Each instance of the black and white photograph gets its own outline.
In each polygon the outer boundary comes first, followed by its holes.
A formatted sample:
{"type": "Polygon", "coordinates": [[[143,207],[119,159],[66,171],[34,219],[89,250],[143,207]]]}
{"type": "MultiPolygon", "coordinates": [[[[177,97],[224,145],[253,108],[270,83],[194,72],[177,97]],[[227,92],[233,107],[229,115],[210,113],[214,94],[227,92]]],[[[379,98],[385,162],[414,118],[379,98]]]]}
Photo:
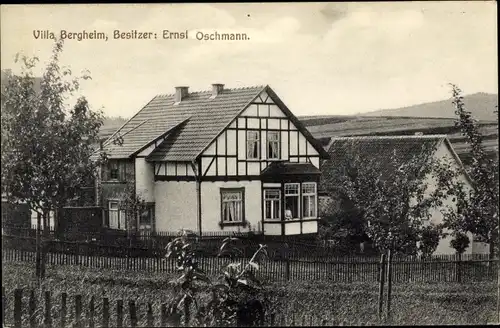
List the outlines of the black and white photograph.
{"type": "Polygon", "coordinates": [[[98,4],[4,4],[0,5],[1,135],[2,327],[252,327],[338,326],[500,325],[500,249],[498,123],[498,46],[496,1],[397,1],[391,2],[326,2],[98,4]]]}

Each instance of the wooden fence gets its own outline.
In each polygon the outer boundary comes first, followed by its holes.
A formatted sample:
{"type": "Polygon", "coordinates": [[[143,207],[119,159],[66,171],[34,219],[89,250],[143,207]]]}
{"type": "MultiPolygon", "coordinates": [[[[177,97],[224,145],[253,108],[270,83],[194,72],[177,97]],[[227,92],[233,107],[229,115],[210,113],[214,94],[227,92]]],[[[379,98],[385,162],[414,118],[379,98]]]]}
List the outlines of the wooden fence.
{"type": "MultiPolygon", "coordinates": [[[[50,291],[42,291],[39,295],[33,290],[14,289],[9,295],[2,286],[2,327],[44,327],[48,328],[57,327],[65,328],[70,327],[80,328],[85,327],[166,327],[197,326],[193,309],[185,307],[173,315],[170,313],[168,304],[154,300],[143,302],[119,299],[111,303],[108,297],[97,298],[93,296],[69,295],[65,292],[60,293],[60,299],[55,299],[50,291]]],[[[338,322],[329,322],[318,317],[305,315],[300,318],[283,313],[265,312],[259,326],[281,327],[286,326],[330,326],[343,324],[338,322]]],[[[237,326],[235,321],[232,326],[237,326]]]]}
{"type": "MultiPolygon", "coordinates": [[[[257,273],[258,277],[271,281],[292,281],[309,280],[340,282],[376,282],[379,278],[379,259],[355,257],[349,258],[339,258],[332,260],[321,260],[286,257],[265,260],[257,273]]],[[[497,270],[498,260],[476,259],[472,256],[461,259],[448,256],[435,259],[401,258],[395,257],[393,261],[393,282],[467,282],[490,281],[497,279],[497,270]]],[[[46,263],[50,265],[75,265],[99,269],[110,269],[155,272],[175,272],[175,263],[173,259],[167,259],[161,256],[147,257],[125,257],[106,256],[104,249],[100,253],[86,254],[47,253],[46,263]]],[[[232,262],[243,262],[249,260],[244,258],[234,259],[223,257],[211,257],[199,256],[198,260],[202,269],[210,275],[218,275],[223,267],[232,262]]],[[[36,252],[4,247],[2,251],[2,262],[13,261],[34,262],[36,252]]],[[[125,253],[135,251],[124,249],[125,253]]]]}

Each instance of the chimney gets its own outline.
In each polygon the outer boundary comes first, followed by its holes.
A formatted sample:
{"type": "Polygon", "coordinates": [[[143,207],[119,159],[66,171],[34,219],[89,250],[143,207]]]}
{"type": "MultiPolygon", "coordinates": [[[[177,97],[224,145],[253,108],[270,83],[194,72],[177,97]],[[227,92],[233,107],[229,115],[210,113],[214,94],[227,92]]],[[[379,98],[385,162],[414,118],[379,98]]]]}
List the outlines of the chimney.
{"type": "Polygon", "coordinates": [[[177,104],[181,102],[188,94],[188,88],[190,87],[184,86],[178,86],[180,87],[175,87],[176,90],[175,95],[175,103],[177,104]]]}
{"type": "Polygon", "coordinates": [[[212,96],[209,98],[213,99],[214,98],[222,92],[224,88],[224,84],[212,84],[212,96]]]}

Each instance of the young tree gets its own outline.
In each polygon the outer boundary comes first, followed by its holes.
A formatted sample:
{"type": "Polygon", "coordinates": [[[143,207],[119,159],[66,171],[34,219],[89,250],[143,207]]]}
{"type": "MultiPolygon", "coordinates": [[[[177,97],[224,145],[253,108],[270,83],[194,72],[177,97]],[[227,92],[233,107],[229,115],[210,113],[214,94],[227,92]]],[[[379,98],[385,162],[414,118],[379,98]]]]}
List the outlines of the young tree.
{"type": "Polygon", "coordinates": [[[67,204],[68,200],[75,198],[90,176],[94,175],[96,167],[100,161],[93,161],[90,157],[99,141],[98,132],[102,122],[102,114],[91,110],[85,98],[80,98],[72,108],[66,103],[68,99],[79,87],[80,80],[89,78],[88,73],[79,78],[71,78],[71,69],[59,67],[59,60],[63,47],[63,40],[57,40],[51,58],[41,78],[40,89],[35,91],[33,70],[37,64],[38,58],[21,57],[22,74],[9,76],[7,82],[2,88],[2,146],[1,157],[2,171],[1,175],[2,191],[10,202],[26,202],[32,210],[39,214],[39,227],[42,219],[45,233],[48,228],[49,213],[54,212],[57,216],[57,210],[67,204]]]}
{"type": "Polygon", "coordinates": [[[473,183],[473,188],[468,188],[462,183],[456,183],[453,187],[452,194],[456,197],[457,209],[448,208],[443,213],[445,217],[445,226],[451,230],[466,233],[471,232],[477,241],[488,243],[490,247],[490,257],[493,258],[495,253],[495,245],[498,239],[499,220],[498,211],[499,194],[498,155],[495,160],[489,157],[482,142],[483,138],[478,123],[466,109],[463,101],[462,92],[457,86],[452,84],[453,103],[455,107],[457,118],[455,124],[460,130],[470,148],[471,162],[467,169],[473,183]]]}
{"type": "MultiPolygon", "coordinates": [[[[331,168],[325,167],[324,172],[325,185],[330,186],[329,192],[332,196],[339,193],[349,200],[356,211],[361,220],[364,231],[374,245],[383,253],[389,250],[400,253],[413,254],[417,251],[417,243],[421,238],[423,232],[428,230],[427,220],[431,217],[432,209],[441,206],[446,196],[446,191],[449,186],[452,172],[440,169],[440,163],[432,158],[433,150],[428,148],[436,146],[426,145],[410,159],[395,151],[387,162],[381,163],[375,159],[361,157],[356,151],[346,152],[338,162],[334,163],[331,168]],[[430,178],[434,179],[433,189],[429,184],[430,178]]],[[[433,227],[440,232],[440,226],[433,227]]]]}

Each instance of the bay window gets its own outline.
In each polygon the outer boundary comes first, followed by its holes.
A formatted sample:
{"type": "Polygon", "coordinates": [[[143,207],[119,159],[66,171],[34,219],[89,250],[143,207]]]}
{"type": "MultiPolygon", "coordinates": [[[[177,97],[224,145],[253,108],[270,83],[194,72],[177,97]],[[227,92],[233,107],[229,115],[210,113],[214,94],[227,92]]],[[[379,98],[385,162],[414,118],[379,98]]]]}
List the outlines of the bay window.
{"type": "Polygon", "coordinates": [[[281,208],[280,204],[281,200],[281,193],[279,189],[269,189],[264,191],[265,220],[279,220],[281,216],[280,213],[281,208]]]}
{"type": "Polygon", "coordinates": [[[244,188],[234,188],[229,189],[225,188],[221,188],[221,224],[244,224],[244,188]]]}
{"type": "Polygon", "coordinates": [[[317,195],[316,188],[316,183],[314,182],[302,183],[302,206],[303,210],[302,215],[303,218],[312,218],[317,216],[316,213],[317,209],[316,208],[316,199],[317,195]]]}
{"type": "Polygon", "coordinates": [[[299,194],[299,183],[286,183],[285,186],[285,219],[295,219],[299,218],[300,209],[299,194]]]}

